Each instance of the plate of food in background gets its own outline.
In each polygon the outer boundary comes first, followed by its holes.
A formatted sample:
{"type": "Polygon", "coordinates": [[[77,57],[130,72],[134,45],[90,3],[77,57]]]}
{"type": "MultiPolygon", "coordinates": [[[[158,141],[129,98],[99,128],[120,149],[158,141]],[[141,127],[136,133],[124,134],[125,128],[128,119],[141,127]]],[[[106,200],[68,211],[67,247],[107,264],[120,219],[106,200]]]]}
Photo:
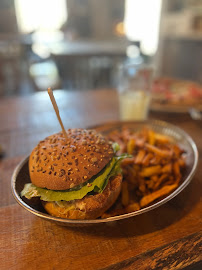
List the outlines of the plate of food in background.
{"type": "Polygon", "coordinates": [[[151,110],[156,111],[183,113],[188,112],[191,108],[195,108],[202,111],[202,85],[196,82],[179,79],[165,77],[161,77],[157,78],[153,81],[152,89],[152,93],[151,110]]]}
{"type": "MultiPolygon", "coordinates": [[[[131,122],[121,122],[109,123],[89,128],[94,129],[97,134],[100,134],[112,142],[116,142],[120,148],[115,156],[119,157],[126,153],[126,158],[122,159],[121,166],[123,180],[119,190],[120,194],[115,196],[117,199],[113,201],[110,208],[106,207],[107,210],[101,213],[95,218],[85,218],[89,215],[81,215],[81,219],[55,216],[55,209],[52,208],[53,204],[49,203],[43,208],[44,204],[37,198],[28,199],[23,196],[27,191],[24,190],[25,184],[31,185],[29,166],[28,163],[29,157],[24,160],[18,165],[13,174],[12,181],[12,191],[15,198],[21,206],[33,214],[47,220],[55,222],[61,225],[72,226],[80,226],[112,222],[142,214],[151,210],[169,201],[177,195],[189,184],[195,173],[198,161],[198,153],[195,143],[189,135],[179,128],[166,122],[158,121],[131,122]]],[[[50,165],[50,172],[41,169],[41,164],[36,168],[41,175],[56,172],[57,165],[54,171],[54,164],[50,165]]],[[[47,150],[49,139],[45,141],[45,147],[42,140],[40,143],[42,152],[47,150]]],[[[52,158],[56,160],[52,162],[59,164],[62,154],[52,158]]],[[[59,168],[59,177],[64,178],[64,169],[59,168]]],[[[39,190],[35,189],[28,191],[28,195],[36,194],[39,190]]],[[[73,148],[71,157],[75,163],[77,151],[74,153],[73,148]]],[[[55,151],[51,151],[46,155],[40,157],[45,159],[55,151]]],[[[57,207],[63,207],[63,202],[56,204],[57,207]]],[[[93,182],[90,181],[86,187],[92,187],[93,182]]],[[[39,148],[34,150],[34,155],[37,155],[39,148]]],[[[46,197],[47,193],[43,191],[42,198],[46,197]]],[[[83,201],[85,205],[87,201],[84,196],[83,201]]],[[[54,144],[52,149],[59,147],[54,144]]],[[[60,151],[65,150],[65,144],[60,151]]],[[[66,147],[74,148],[71,144],[66,147]]],[[[90,200],[92,204],[97,201],[90,200]]],[[[50,140],[55,139],[50,136],[50,140]]],[[[85,154],[82,158],[86,159],[85,154]]],[[[73,136],[75,141],[77,137],[73,136]]],[[[82,185],[86,183],[83,180],[82,185]]],[[[96,159],[92,156],[93,161],[96,159]]],[[[94,143],[91,139],[90,143],[94,143]]],[[[62,143],[65,143],[63,138],[62,143]]],[[[83,191],[78,194],[81,195],[83,191]]]]}

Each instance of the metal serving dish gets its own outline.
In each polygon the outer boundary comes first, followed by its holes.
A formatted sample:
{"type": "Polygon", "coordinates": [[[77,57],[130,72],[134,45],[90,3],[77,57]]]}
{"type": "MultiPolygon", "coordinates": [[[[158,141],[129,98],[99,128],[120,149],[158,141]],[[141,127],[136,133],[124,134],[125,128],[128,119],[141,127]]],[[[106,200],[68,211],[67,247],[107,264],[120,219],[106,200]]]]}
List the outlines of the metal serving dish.
{"type": "Polygon", "coordinates": [[[25,185],[23,184],[30,182],[28,167],[28,157],[23,160],[16,168],[12,176],[11,185],[13,195],[16,200],[20,205],[31,213],[37,216],[47,220],[52,221],[64,226],[81,226],[97,224],[104,223],[108,223],[124,219],[131,217],[136,216],[149,211],[167,202],[173,198],[177,195],[189,184],[195,173],[198,161],[198,152],[195,143],[191,137],[185,132],[181,129],[173,125],[166,122],[155,120],[150,121],[136,122],[119,122],[107,123],[102,125],[91,127],[102,133],[106,135],[112,131],[117,129],[121,129],[123,126],[128,127],[136,131],[146,126],[154,130],[155,131],[169,136],[187,152],[186,156],[187,166],[182,178],[182,182],[180,186],[170,194],[164,198],[154,203],[149,206],[134,212],[117,216],[107,218],[103,219],[85,220],[74,220],[59,218],[51,216],[45,212],[41,205],[40,200],[36,199],[28,200],[20,197],[20,193],[25,185]]]}

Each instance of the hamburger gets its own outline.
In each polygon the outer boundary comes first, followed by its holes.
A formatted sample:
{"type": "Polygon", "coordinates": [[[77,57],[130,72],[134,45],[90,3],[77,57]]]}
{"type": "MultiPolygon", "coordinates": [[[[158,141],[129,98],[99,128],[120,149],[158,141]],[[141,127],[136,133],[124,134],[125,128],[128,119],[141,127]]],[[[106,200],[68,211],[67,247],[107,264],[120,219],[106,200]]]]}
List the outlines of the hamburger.
{"type": "Polygon", "coordinates": [[[66,138],[62,133],[54,134],[39,142],[32,152],[29,158],[29,171],[31,183],[27,183],[21,193],[22,198],[24,196],[28,199],[35,197],[39,197],[45,210],[52,216],[71,219],[94,219],[99,217],[108,209],[112,206],[118,197],[121,189],[122,177],[120,167],[120,162],[125,156],[117,156],[116,153],[119,149],[118,144],[110,142],[102,135],[93,130],[77,129],[68,129],[66,138]]]}

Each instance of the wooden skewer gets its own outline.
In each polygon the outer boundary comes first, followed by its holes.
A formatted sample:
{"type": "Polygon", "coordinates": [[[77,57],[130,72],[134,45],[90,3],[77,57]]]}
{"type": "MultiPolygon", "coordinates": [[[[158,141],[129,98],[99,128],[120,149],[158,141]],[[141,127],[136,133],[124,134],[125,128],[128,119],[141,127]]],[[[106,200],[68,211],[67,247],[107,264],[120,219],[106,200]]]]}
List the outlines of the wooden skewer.
{"type": "Polygon", "coordinates": [[[59,122],[61,126],[62,130],[63,133],[67,140],[67,137],[68,139],[67,134],[65,128],[64,130],[64,126],[63,124],[60,116],[58,107],[56,101],[54,97],[53,92],[51,88],[48,88],[48,93],[49,95],[53,106],[59,122]]]}

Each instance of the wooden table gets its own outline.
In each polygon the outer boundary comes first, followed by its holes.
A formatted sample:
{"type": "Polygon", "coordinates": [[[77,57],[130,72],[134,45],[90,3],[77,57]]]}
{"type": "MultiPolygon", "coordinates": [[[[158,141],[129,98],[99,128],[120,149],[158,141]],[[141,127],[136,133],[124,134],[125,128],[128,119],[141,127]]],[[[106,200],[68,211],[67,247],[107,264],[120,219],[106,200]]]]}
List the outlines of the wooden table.
{"type": "MultiPolygon", "coordinates": [[[[78,228],[62,227],[34,216],[19,206],[12,196],[10,186],[11,175],[15,167],[31,150],[39,140],[52,133],[57,132],[60,128],[46,92],[34,94],[30,97],[13,97],[0,100],[0,142],[5,150],[5,156],[0,162],[0,269],[61,269],[156,269],[202,269],[202,202],[201,198],[202,182],[202,142],[201,138],[202,124],[192,121],[188,114],[173,115],[169,114],[151,114],[150,117],[165,120],[175,124],[182,128],[192,136],[198,147],[200,157],[197,172],[189,186],[174,199],[162,206],[148,213],[112,224],[78,228]]],[[[115,91],[106,89],[101,91],[86,91],[80,92],[56,91],[55,94],[64,124],[66,128],[79,127],[84,127],[109,121],[118,120],[118,103],[115,91]]]]}

